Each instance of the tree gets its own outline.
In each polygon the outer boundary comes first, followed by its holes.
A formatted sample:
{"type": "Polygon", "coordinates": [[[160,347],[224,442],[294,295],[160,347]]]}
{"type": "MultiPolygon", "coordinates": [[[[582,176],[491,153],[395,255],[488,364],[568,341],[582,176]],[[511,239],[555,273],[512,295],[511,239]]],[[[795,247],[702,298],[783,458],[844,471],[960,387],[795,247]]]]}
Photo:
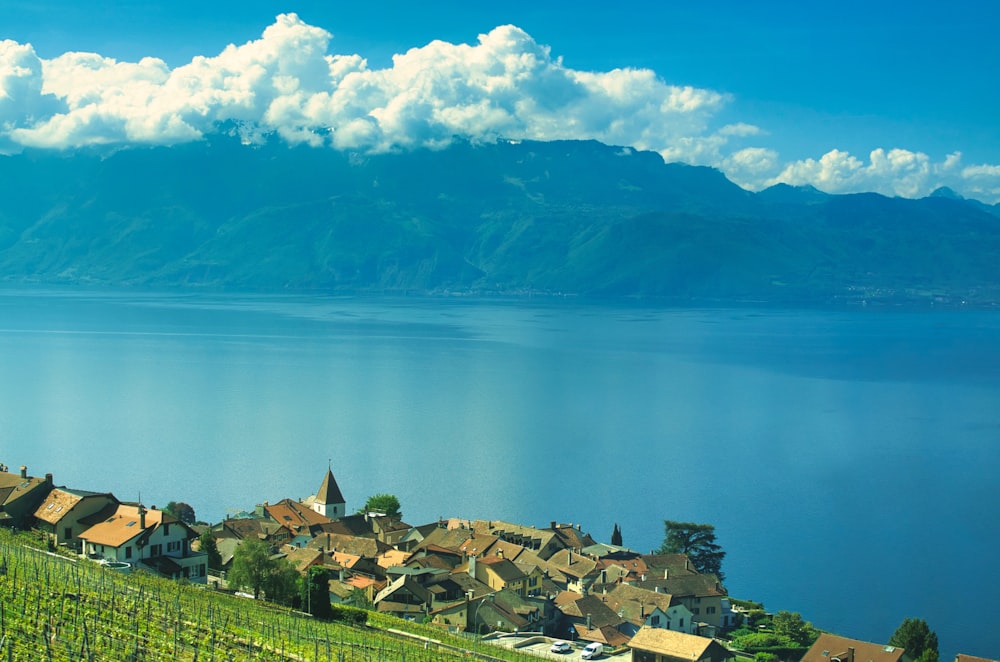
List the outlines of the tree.
{"type": "MultiPolygon", "coordinates": [[[[299,601],[301,590],[301,576],[293,564],[285,558],[274,560],[264,583],[264,594],[267,600],[284,605],[299,608],[299,601]]],[[[327,591],[327,601],[329,595],[327,591]]]]}
{"type": "Polygon", "coordinates": [[[721,583],[724,579],[724,575],[721,570],[721,564],[725,554],[719,545],[715,543],[715,529],[714,525],[666,520],[665,527],[666,537],[659,551],[662,554],[683,554],[687,555],[695,569],[700,573],[708,573],[715,574],[721,583]]]}
{"type": "Polygon", "coordinates": [[[254,598],[258,598],[275,564],[271,561],[268,545],[263,541],[251,538],[247,538],[242,540],[235,550],[232,562],[232,566],[227,576],[227,581],[230,586],[252,590],[254,598]]]}
{"type": "Polygon", "coordinates": [[[778,611],[772,619],[772,627],[775,634],[787,637],[790,641],[808,648],[818,637],[818,633],[811,623],[805,621],[798,612],[778,611]]]}
{"type": "Polygon", "coordinates": [[[345,602],[349,605],[357,608],[369,610],[373,609],[373,604],[364,590],[359,588],[352,589],[345,602]]]}
{"type": "Polygon", "coordinates": [[[220,552],[219,552],[215,538],[209,530],[205,530],[199,537],[199,549],[207,554],[207,565],[209,569],[220,570],[222,567],[222,561],[220,552]]]}
{"type": "Polygon", "coordinates": [[[621,547],[623,543],[621,531],[617,523],[615,523],[613,531],[611,537],[611,545],[621,547]]]}
{"type": "Polygon", "coordinates": [[[318,618],[329,620],[333,615],[330,599],[329,584],[329,571],[325,568],[313,566],[309,570],[306,579],[302,584],[301,606],[307,609],[309,613],[318,618]]]}
{"type": "Polygon", "coordinates": [[[891,646],[903,648],[908,656],[916,662],[937,662],[939,656],[937,636],[923,619],[905,618],[887,643],[891,646]]]}
{"type": "Polygon", "coordinates": [[[194,508],[185,502],[179,502],[171,501],[163,508],[164,512],[172,515],[188,525],[193,525],[196,521],[196,517],[194,508]]]}
{"type": "Polygon", "coordinates": [[[262,592],[269,601],[292,606],[299,595],[299,576],[293,565],[286,559],[272,559],[268,545],[259,539],[244,538],[234,552],[231,569],[227,576],[228,584],[232,587],[252,590],[255,599],[260,598],[262,592]]]}
{"type": "Polygon", "coordinates": [[[399,500],[395,495],[383,493],[379,493],[369,497],[359,514],[363,514],[371,512],[381,513],[391,518],[401,518],[401,506],[399,500]]]}

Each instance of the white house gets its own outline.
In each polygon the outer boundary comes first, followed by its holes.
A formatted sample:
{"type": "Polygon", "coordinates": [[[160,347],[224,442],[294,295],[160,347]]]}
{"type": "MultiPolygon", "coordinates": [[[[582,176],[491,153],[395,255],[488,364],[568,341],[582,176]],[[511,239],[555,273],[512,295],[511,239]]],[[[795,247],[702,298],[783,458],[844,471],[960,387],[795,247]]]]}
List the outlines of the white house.
{"type": "Polygon", "coordinates": [[[171,578],[186,578],[196,583],[205,583],[207,574],[207,554],[190,550],[190,541],[198,536],[190,527],[176,518],[155,508],[148,510],[142,505],[121,504],[112,516],[95,523],[78,536],[83,542],[83,554],[92,559],[129,563],[171,578]]]}

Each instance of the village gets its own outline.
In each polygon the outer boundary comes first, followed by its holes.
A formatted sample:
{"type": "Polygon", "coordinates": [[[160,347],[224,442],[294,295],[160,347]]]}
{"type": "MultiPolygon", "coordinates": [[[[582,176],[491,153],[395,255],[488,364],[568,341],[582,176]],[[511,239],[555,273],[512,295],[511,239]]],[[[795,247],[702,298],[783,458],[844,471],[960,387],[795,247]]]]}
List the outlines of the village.
{"type": "MultiPolygon", "coordinates": [[[[398,515],[366,511],[351,514],[331,469],[323,476],[315,495],[263,504],[213,525],[190,524],[158,507],[119,501],[111,492],[95,492],[55,485],[52,474],[33,478],[23,465],[17,474],[0,465],[0,524],[9,528],[37,531],[50,545],[120,572],[138,570],[219,590],[228,588],[226,579],[241,544],[250,539],[265,544],[272,559],[284,559],[304,577],[314,567],[327,570],[329,603],[359,606],[401,618],[520,645],[545,657],[577,652],[585,659],[611,657],[646,662],[755,659],[725,647],[723,636],[746,623],[746,609],[734,604],[716,574],[699,573],[685,554],[641,554],[619,545],[598,542],[578,525],[551,522],[543,528],[499,521],[445,519],[413,527],[398,515]],[[206,535],[213,541],[220,567],[209,567],[209,554],[199,548],[206,535]]],[[[914,662],[904,649],[822,633],[800,660],[810,662],[914,662]]],[[[975,662],[980,659],[959,654],[957,662],[975,662]]]]}

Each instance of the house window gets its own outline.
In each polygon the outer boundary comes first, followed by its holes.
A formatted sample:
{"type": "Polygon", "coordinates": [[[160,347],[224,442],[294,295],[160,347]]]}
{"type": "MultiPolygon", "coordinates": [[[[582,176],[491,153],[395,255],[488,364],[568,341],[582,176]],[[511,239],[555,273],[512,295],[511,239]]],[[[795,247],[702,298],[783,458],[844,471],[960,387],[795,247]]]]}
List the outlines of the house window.
{"type": "Polygon", "coordinates": [[[682,617],[679,621],[679,627],[682,628],[684,627],[684,620],[682,617]]]}
{"type": "Polygon", "coordinates": [[[128,545],[125,549],[125,558],[132,558],[132,547],[128,545]]]}
{"type": "Polygon", "coordinates": [[[657,614],[653,614],[650,620],[651,625],[655,626],[659,625],[660,620],[660,616],[657,614]]]}
{"type": "Polygon", "coordinates": [[[66,527],[64,530],[64,539],[69,540],[73,538],[72,531],[72,527],[66,527]]]}
{"type": "Polygon", "coordinates": [[[167,552],[175,552],[180,551],[181,541],[167,541],[167,552]]]}
{"type": "Polygon", "coordinates": [[[708,614],[712,614],[716,613],[716,607],[712,606],[710,606],[706,608],[706,613],[708,614]]]}
{"type": "Polygon", "coordinates": [[[151,557],[157,557],[162,555],[162,544],[154,544],[150,546],[150,553],[151,557]]]}

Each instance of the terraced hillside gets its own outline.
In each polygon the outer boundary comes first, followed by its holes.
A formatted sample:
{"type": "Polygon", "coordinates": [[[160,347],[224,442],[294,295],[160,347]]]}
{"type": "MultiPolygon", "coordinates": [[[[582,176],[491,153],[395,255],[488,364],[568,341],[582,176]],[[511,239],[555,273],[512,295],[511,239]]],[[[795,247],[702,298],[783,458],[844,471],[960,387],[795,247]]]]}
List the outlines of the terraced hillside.
{"type": "Polygon", "coordinates": [[[362,661],[402,660],[413,662],[456,659],[505,660],[523,661],[536,658],[483,643],[444,634],[438,630],[367,612],[367,625],[321,622],[301,613],[208,589],[156,578],[143,573],[121,574],[90,563],[52,555],[25,545],[24,540],[0,528],[0,660],[95,661],[169,660],[362,661]],[[389,629],[401,630],[426,640],[389,633],[389,629]]]}

